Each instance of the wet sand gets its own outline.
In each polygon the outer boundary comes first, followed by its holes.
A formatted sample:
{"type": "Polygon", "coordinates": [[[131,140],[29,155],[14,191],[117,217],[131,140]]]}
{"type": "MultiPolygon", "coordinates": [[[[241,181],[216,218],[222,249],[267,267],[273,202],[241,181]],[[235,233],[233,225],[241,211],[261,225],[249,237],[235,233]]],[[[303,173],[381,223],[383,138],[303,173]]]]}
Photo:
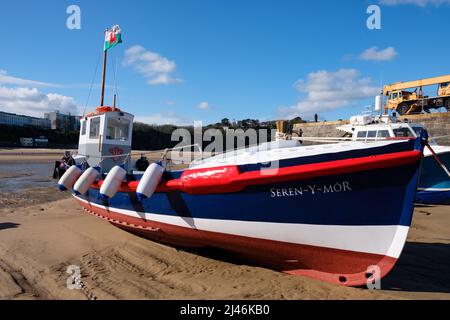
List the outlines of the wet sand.
{"type": "MultiPolygon", "coordinates": [[[[267,269],[247,265],[218,252],[188,252],[152,242],[130,234],[82,211],[68,193],[57,193],[54,187],[41,187],[0,194],[1,207],[0,212],[0,299],[7,299],[450,299],[450,206],[417,206],[406,246],[395,269],[381,282],[382,290],[370,290],[363,288],[348,288],[324,283],[303,277],[291,276],[267,269]],[[67,288],[67,268],[72,264],[81,267],[82,290],[71,290],[67,288]]],[[[7,172],[0,172],[0,183],[8,180],[7,172]]],[[[2,157],[0,150],[0,165],[2,157]]]]}

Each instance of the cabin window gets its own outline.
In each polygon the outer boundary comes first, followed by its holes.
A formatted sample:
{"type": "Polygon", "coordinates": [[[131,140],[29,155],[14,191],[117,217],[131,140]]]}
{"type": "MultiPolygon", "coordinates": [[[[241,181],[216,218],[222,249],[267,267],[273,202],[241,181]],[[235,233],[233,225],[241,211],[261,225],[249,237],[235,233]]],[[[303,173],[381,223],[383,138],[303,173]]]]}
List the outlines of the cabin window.
{"type": "Polygon", "coordinates": [[[89,138],[94,139],[99,137],[100,131],[100,117],[95,117],[90,120],[90,131],[89,138]]]}
{"type": "Polygon", "coordinates": [[[128,140],[129,132],[129,124],[130,124],[129,120],[122,118],[109,118],[107,122],[107,126],[106,139],[113,140],[127,141],[128,140]]]}
{"type": "Polygon", "coordinates": [[[417,136],[420,136],[423,130],[424,130],[423,127],[412,127],[413,130],[417,136]]]}
{"type": "Polygon", "coordinates": [[[352,138],[353,134],[349,132],[347,132],[341,137],[346,138],[352,138]]]}
{"type": "Polygon", "coordinates": [[[392,97],[392,99],[397,99],[398,97],[398,93],[394,93],[392,97]]]}
{"type": "Polygon", "coordinates": [[[359,131],[357,135],[357,138],[366,138],[367,132],[368,131],[359,131]]]}
{"type": "Polygon", "coordinates": [[[367,137],[370,138],[375,138],[376,136],[376,131],[368,131],[367,137]]]}
{"type": "Polygon", "coordinates": [[[81,135],[85,135],[86,133],[86,120],[82,120],[84,121],[81,121],[81,135]]]}
{"type": "Polygon", "coordinates": [[[389,133],[389,131],[387,130],[379,130],[377,133],[377,137],[380,138],[385,138],[390,136],[389,133]]]}
{"type": "Polygon", "coordinates": [[[410,128],[398,128],[393,130],[395,137],[414,137],[412,133],[409,129],[410,128]]]}

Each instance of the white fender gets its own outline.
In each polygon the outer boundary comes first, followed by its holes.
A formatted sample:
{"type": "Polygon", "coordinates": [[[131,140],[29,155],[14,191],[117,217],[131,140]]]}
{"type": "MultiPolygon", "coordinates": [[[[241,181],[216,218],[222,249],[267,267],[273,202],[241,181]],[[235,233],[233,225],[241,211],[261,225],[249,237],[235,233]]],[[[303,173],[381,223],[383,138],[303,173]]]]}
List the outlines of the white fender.
{"type": "Polygon", "coordinates": [[[156,163],[151,163],[148,167],[144,173],[138,184],[136,192],[139,202],[152,196],[158,185],[164,172],[164,168],[160,165],[156,163]]]}
{"type": "Polygon", "coordinates": [[[58,189],[61,191],[65,191],[72,188],[72,187],[80,176],[81,176],[82,172],[82,170],[75,165],[69,167],[63,175],[58,182],[58,189]]]}
{"type": "Polygon", "coordinates": [[[99,171],[92,167],[90,167],[82,174],[76,182],[73,188],[74,191],[76,195],[85,194],[89,189],[93,182],[94,183],[97,178],[99,174],[99,171]]]}
{"type": "Polygon", "coordinates": [[[106,177],[101,186],[100,191],[100,196],[104,199],[112,198],[117,192],[121,184],[126,176],[127,172],[126,170],[119,166],[114,166],[109,172],[106,177]]]}

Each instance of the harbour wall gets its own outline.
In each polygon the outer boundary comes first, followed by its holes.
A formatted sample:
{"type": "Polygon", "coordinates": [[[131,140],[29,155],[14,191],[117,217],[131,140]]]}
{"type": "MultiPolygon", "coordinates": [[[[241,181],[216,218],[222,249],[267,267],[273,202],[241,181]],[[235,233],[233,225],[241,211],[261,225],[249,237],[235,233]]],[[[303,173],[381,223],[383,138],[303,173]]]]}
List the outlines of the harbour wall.
{"type": "MultiPolygon", "coordinates": [[[[407,120],[414,123],[419,123],[425,126],[432,137],[436,137],[436,143],[443,145],[450,145],[450,112],[446,113],[435,113],[403,116],[398,118],[401,121],[407,120]]],[[[345,124],[349,124],[349,120],[344,120],[340,121],[295,124],[293,127],[294,132],[301,129],[304,137],[341,137],[344,133],[337,130],[336,127],[345,124]]]]}

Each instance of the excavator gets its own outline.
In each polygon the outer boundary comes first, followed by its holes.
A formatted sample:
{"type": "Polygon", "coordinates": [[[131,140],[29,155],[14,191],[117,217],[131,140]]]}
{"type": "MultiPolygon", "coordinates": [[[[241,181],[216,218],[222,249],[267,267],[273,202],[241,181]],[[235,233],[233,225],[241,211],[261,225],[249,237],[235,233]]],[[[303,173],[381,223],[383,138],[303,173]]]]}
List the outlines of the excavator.
{"type": "Polygon", "coordinates": [[[388,97],[384,108],[386,114],[389,110],[393,110],[402,115],[424,112],[430,112],[431,109],[435,109],[445,107],[447,111],[450,111],[450,75],[436,77],[406,82],[400,82],[389,85],[385,85],[383,91],[384,96],[388,97]],[[438,85],[437,96],[433,97],[425,96],[423,93],[423,86],[438,85]],[[413,92],[409,90],[414,89],[413,92]]]}

